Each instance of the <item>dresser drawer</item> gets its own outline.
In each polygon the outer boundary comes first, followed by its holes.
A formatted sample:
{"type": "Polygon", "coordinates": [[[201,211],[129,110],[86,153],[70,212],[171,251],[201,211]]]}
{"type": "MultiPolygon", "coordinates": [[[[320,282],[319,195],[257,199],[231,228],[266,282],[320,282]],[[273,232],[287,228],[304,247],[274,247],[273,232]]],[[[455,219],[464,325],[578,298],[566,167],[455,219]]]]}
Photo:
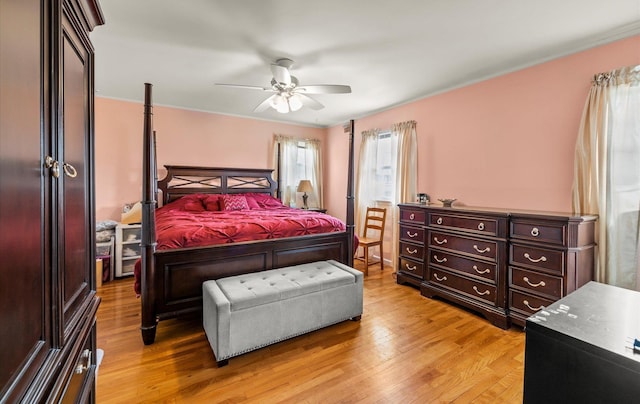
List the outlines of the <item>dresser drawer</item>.
{"type": "Polygon", "coordinates": [[[562,276],[564,273],[564,266],[565,252],[563,251],[541,248],[515,244],[511,244],[510,255],[510,263],[516,265],[521,265],[535,269],[540,269],[544,271],[562,276]]]}
{"type": "Polygon", "coordinates": [[[531,221],[524,219],[512,218],[510,226],[510,237],[513,239],[517,239],[553,244],[561,246],[567,246],[566,234],[567,232],[566,222],[549,222],[531,221]]]}
{"type": "Polygon", "coordinates": [[[419,262],[402,258],[400,258],[400,262],[399,271],[417,278],[423,279],[424,270],[424,266],[422,262],[419,262]]]}
{"type": "Polygon", "coordinates": [[[496,262],[497,256],[497,250],[498,246],[497,242],[481,240],[454,235],[448,233],[433,231],[429,231],[428,234],[429,239],[428,242],[429,248],[447,249],[451,251],[457,251],[472,255],[489,259],[496,262]]]}
{"type": "Polygon", "coordinates": [[[496,304],[496,288],[494,285],[490,285],[460,276],[456,275],[451,272],[430,267],[430,276],[429,280],[431,284],[447,289],[451,290],[459,294],[463,294],[476,300],[494,305],[496,304]]]}
{"type": "Polygon", "coordinates": [[[444,227],[466,231],[471,231],[488,235],[497,236],[497,229],[498,227],[497,220],[493,218],[464,216],[449,214],[443,214],[436,212],[429,212],[429,225],[434,226],[444,227]]]}
{"type": "Polygon", "coordinates": [[[424,253],[424,245],[419,245],[411,244],[406,242],[400,241],[399,245],[400,247],[399,255],[405,257],[411,258],[411,259],[423,261],[424,253]]]}
{"type": "Polygon", "coordinates": [[[401,224],[399,228],[400,228],[400,232],[399,236],[400,240],[409,241],[417,243],[424,243],[425,237],[425,230],[422,228],[411,226],[401,224]]]}
{"type": "Polygon", "coordinates": [[[563,285],[563,278],[536,272],[526,270],[518,268],[510,267],[510,287],[517,287],[529,290],[533,293],[544,295],[551,299],[556,300],[562,297],[563,285]]]}
{"type": "Polygon", "coordinates": [[[496,284],[497,264],[493,263],[488,263],[484,261],[467,258],[443,251],[430,250],[429,255],[429,264],[439,266],[469,274],[483,279],[494,284],[496,284]]]}
{"type": "Polygon", "coordinates": [[[509,295],[510,309],[520,313],[527,317],[534,314],[544,308],[552,304],[554,301],[532,295],[514,290],[510,290],[509,295]]]}
{"type": "Polygon", "coordinates": [[[400,211],[400,221],[403,222],[414,223],[418,225],[426,225],[426,215],[425,211],[417,209],[413,209],[401,208],[400,211]]]}

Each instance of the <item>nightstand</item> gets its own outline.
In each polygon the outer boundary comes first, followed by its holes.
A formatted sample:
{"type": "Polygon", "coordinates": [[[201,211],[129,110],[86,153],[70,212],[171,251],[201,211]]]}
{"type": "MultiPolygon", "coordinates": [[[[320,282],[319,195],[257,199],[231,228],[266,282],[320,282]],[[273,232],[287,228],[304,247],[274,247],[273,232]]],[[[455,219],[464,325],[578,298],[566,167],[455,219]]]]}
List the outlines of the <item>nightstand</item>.
{"type": "Polygon", "coordinates": [[[115,277],[121,277],[129,275],[133,275],[135,262],[140,257],[141,249],[140,245],[141,239],[141,224],[118,224],[116,228],[116,235],[115,239],[116,247],[116,258],[115,277]]]}

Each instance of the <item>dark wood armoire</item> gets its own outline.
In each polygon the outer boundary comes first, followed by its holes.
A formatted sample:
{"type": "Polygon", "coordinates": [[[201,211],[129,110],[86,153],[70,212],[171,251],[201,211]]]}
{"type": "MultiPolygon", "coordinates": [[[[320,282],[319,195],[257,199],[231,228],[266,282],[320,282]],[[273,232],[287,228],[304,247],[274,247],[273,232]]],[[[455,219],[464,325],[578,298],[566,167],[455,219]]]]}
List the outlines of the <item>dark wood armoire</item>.
{"type": "Polygon", "coordinates": [[[97,0],[0,0],[0,402],[95,402],[95,319],[99,301],[95,292],[93,128],[94,54],[88,33],[96,26],[105,23],[97,0]]]}

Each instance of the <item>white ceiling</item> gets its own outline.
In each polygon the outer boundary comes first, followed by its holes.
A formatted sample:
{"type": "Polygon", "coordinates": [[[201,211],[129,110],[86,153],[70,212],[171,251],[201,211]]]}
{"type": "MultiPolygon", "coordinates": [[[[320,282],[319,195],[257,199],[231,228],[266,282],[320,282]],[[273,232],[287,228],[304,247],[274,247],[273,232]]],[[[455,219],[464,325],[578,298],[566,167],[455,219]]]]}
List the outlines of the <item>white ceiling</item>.
{"type": "Polygon", "coordinates": [[[142,102],[144,81],[154,84],[154,104],[239,116],[324,127],[338,124],[417,99],[640,33],[640,0],[321,0],[99,0],[107,23],[90,33],[96,52],[96,95],[142,102]],[[251,111],[271,93],[245,89],[217,87],[213,83],[233,83],[268,87],[272,76],[269,65],[282,56],[296,61],[291,70],[302,84],[349,84],[353,93],[313,96],[327,107],[318,112],[307,108],[286,115],[272,110],[258,114],[251,111]]]}

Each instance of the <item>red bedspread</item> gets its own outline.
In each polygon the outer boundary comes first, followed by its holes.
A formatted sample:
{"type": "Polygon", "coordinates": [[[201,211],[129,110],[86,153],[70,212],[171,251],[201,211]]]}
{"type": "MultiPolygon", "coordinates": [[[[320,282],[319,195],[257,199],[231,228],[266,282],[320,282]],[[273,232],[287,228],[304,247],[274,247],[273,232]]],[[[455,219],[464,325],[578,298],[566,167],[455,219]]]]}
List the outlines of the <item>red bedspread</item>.
{"type": "Polygon", "coordinates": [[[198,211],[185,210],[183,206],[170,204],[156,210],[156,223],[157,245],[158,250],[188,247],[194,247],[247,241],[289,237],[340,231],[344,231],[346,227],[343,222],[329,215],[306,210],[289,208],[282,205],[262,206],[258,208],[238,210],[198,211]]]}

